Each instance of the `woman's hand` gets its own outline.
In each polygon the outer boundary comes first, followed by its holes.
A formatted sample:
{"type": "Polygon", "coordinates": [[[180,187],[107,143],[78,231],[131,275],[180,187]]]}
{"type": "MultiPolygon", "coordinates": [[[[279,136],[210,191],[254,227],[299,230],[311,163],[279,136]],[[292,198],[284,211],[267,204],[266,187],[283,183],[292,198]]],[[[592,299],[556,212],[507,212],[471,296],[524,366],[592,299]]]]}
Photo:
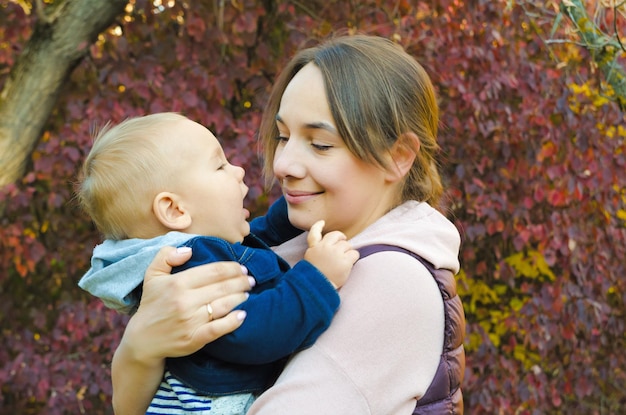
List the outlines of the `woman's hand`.
{"type": "Polygon", "coordinates": [[[194,267],[173,275],[170,274],[172,267],[184,264],[191,256],[191,250],[167,247],[160,250],[145,274],[141,302],[136,313],[129,321],[120,344],[113,357],[112,370],[114,408],[116,414],[144,414],[162,378],[165,358],[187,355],[199,350],[202,346],[238,328],[245,317],[245,311],[230,311],[245,300],[254,280],[245,275],[245,269],[235,262],[221,262],[194,267]],[[206,305],[210,303],[211,315],[206,305]]]}
{"type": "Polygon", "coordinates": [[[137,313],[132,317],[126,330],[136,334],[135,339],[138,352],[149,358],[161,358],[187,355],[199,350],[202,346],[235,329],[241,325],[245,312],[241,311],[228,315],[230,311],[248,297],[245,291],[249,290],[251,285],[241,266],[234,262],[215,263],[194,267],[174,275],[170,274],[172,267],[181,265],[191,257],[191,250],[187,248],[177,250],[173,248],[163,248],[152,262],[145,275],[142,297],[137,313]],[[209,304],[213,312],[210,317],[206,305],[209,304]]]}

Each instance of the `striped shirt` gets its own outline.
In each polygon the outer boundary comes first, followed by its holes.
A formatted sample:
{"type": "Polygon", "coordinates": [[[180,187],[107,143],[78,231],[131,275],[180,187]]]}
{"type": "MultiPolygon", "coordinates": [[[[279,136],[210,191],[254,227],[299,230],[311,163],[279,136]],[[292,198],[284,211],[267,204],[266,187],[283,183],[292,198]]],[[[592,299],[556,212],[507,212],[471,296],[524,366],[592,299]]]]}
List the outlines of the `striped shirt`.
{"type": "Polygon", "coordinates": [[[199,414],[197,415],[244,415],[252,404],[255,398],[254,394],[246,393],[222,396],[214,396],[204,395],[186,386],[172,376],[170,372],[166,370],[163,380],[158,389],[145,415],[199,414]]]}

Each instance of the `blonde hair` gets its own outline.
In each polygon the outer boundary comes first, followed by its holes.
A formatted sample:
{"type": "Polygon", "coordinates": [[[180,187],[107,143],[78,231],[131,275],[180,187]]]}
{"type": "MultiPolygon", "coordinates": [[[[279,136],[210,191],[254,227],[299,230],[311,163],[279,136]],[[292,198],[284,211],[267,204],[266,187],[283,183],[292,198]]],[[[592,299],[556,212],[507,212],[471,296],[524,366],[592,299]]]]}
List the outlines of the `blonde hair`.
{"type": "Polygon", "coordinates": [[[293,57],[279,76],[272,90],[262,118],[259,134],[265,157],[264,171],[267,185],[272,184],[274,154],[278,144],[276,118],[284,91],[297,72],[308,63],[314,63],[322,73],[330,110],[340,134],[349,149],[357,158],[386,167],[383,156],[405,133],[412,132],[419,136],[420,147],[415,160],[404,182],[400,196],[401,202],[408,200],[426,201],[436,206],[443,192],[443,188],[435,157],[438,150],[437,137],[439,111],[435,91],[429,76],[418,62],[398,45],[385,38],[365,35],[335,37],[318,46],[302,50],[293,57]]]}
{"type": "Polygon", "coordinates": [[[108,239],[118,240],[128,238],[130,229],[152,219],[152,199],[167,184],[169,159],[159,145],[164,134],[165,127],[171,128],[172,123],[179,122],[188,118],[176,113],[160,113],[150,115],[128,119],[115,126],[108,123],[95,135],[93,146],[82,167],[77,194],[80,205],[89,214],[99,231],[108,239]]]}

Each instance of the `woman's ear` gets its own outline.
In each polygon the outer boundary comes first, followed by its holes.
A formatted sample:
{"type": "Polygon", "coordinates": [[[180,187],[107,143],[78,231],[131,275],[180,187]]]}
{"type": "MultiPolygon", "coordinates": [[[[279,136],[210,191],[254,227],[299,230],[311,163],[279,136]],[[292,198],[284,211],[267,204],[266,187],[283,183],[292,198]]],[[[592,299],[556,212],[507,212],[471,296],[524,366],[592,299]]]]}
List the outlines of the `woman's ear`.
{"type": "Polygon", "coordinates": [[[153,212],[158,221],[165,227],[171,230],[183,231],[191,225],[192,219],[190,214],[185,208],[179,195],[169,192],[161,192],[154,197],[153,204],[153,212]]]}
{"type": "Polygon", "coordinates": [[[418,136],[412,132],[408,132],[401,135],[393,146],[390,151],[391,159],[391,164],[388,170],[389,175],[387,179],[393,182],[402,180],[407,175],[411,168],[420,149],[420,141],[418,136]]]}

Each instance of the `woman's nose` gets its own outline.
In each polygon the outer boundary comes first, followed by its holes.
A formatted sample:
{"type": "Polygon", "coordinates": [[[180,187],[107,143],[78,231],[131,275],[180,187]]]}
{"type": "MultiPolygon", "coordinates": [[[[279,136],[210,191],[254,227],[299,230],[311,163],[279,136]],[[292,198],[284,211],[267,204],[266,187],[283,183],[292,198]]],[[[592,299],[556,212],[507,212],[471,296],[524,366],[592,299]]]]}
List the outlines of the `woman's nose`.
{"type": "Polygon", "coordinates": [[[306,170],[304,166],[304,158],[302,152],[299,152],[295,140],[290,140],[285,145],[277,147],[275,152],[273,165],[274,175],[279,179],[290,178],[300,178],[304,177],[306,170]]]}

